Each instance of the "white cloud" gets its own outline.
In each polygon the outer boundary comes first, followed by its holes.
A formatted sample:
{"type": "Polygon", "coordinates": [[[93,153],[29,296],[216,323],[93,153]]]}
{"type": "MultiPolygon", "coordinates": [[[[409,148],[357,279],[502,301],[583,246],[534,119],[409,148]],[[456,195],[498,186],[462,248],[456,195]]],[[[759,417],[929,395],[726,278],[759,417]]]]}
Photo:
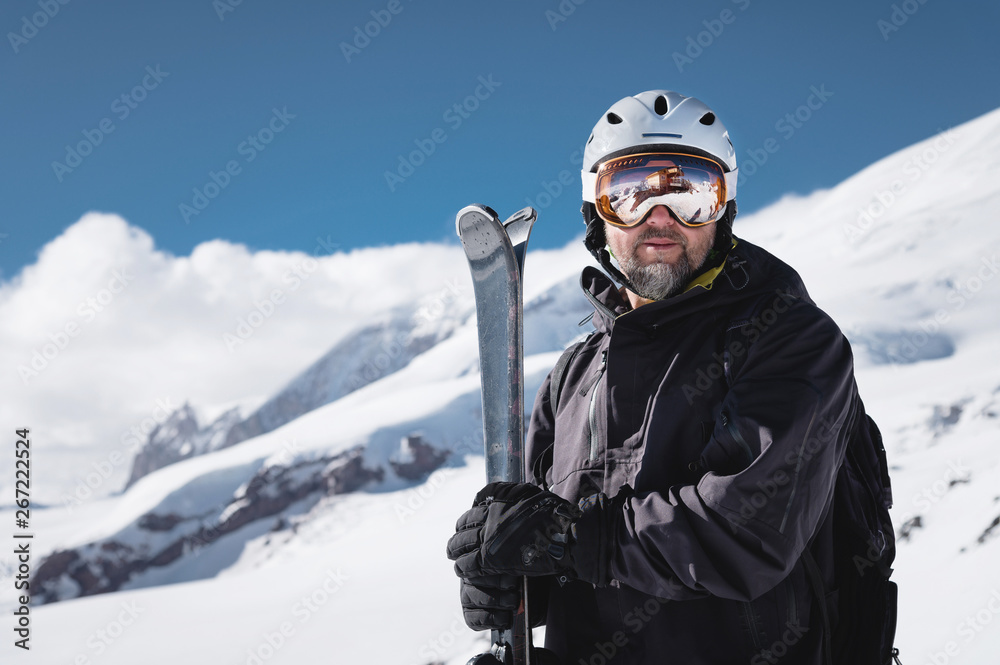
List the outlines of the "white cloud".
{"type": "Polygon", "coordinates": [[[154,412],[158,398],[210,407],[272,394],[351,329],[397,305],[441,292],[450,283],[459,283],[471,302],[471,286],[461,249],[456,245],[412,244],[329,254],[318,241],[315,256],[302,252],[252,251],[221,239],[203,243],[185,258],[158,251],[150,235],[115,215],[89,213],[44,247],[36,262],[11,281],[0,284],[0,417],[6,432],[23,426],[32,427],[36,449],[71,454],[86,452],[86,459],[122,447],[122,435],[154,412]],[[241,320],[254,334],[234,344],[241,320]],[[232,335],[228,348],[223,335],[232,335]]]}

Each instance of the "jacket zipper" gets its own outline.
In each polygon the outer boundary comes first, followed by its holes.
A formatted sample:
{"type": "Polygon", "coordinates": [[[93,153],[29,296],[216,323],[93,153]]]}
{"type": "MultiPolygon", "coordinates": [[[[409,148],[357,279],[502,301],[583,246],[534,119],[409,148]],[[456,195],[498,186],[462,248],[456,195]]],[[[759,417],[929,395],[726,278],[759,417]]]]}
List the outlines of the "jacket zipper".
{"type": "Polygon", "coordinates": [[[786,594],[787,614],[788,622],[797,627],[799,625],[798,621],[797,606],[796,598],[791,584],[786,582],[786,594]]]}
{"type": "Polygon", "coordinates": [[[603,350],[601,364],[593,380],[581,391],[581,395],[586,395],[587,390],[591,392],[589,408],[590,448],[589,460],[592,462],[597,461],[599,445],[596,429],[596,422],[598,385],[604,374],[606,368],[607,358],[607,350],[603,350]]]}
{"type": "Polygon", "coordinates": [[[756,612],[753,606],[752,602],[741,602],[742,609],[747,622],[748,631],[750,634],[754,648],[759,652],[763,650],[763,643],[757,622],[756,612]]]}
{"type": "Polygon", "coordinates": [[[747,458],[747,464],[753,463],[753,458],[751,450],[735,423],[729,417],[724,410],[721,414],[722,423],[726,430],[734,440],[742,449],[747,458]]]}

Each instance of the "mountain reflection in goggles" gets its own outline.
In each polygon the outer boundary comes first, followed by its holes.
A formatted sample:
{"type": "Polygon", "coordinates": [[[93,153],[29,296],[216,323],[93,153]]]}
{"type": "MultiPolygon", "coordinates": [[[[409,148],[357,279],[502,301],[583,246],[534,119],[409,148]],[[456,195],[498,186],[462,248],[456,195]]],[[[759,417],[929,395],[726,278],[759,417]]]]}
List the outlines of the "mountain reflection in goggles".
{"type": "Polygon", "coordinates": [[[724,213],[727,202],[726,176],[721,167],[711,159],[679,154],[647,153],[620,157],[608,161],[601,166],[596,175],[595,206],[600,217],[615,226],[628,227],[640,224],[656,205],[665,205],[685,226],[700,226],[717,221],[724,213]]]}

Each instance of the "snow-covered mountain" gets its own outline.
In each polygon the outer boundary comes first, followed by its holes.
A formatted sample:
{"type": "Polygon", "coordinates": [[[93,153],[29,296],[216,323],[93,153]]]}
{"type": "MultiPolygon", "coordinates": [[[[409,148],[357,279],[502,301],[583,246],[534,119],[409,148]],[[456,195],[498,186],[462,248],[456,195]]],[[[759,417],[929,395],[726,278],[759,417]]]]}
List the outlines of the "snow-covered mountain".
{"type": "Polygon", "coordinates": [[[227,436],[234,426],[243,421],[242,411],[238,406],[227,410],[204,427],[199,426],[198,416],[190,404],[186,403],[167,416],[164,422],[156,425],[149,434],[145,444],[138,451],[132,462],[130,476],[126,485],[126,489],[142,477],[160,468],[191,457],[222,448],[226,445],[227,436]]]}
{"type": "MultiPolygon", "coordinates": [[[[250,439],[170,464],[141,478],[123,494],[78,506],[35,511],[38,554],[50,555],[35,572],[49,605],[33,608],[36,654],[46,662],[72,662],[81,655],[108,663],[227,662],[303,663],[318,660],[414,665],[463,662],[483,644],[461,621],[456,582],[442,550],[456,518],[483,482],[474,319],[467,299],[464,319],[413,348],[397,368],[322,404],[324,387],[296,393],[314,408],[250,439]]],[[[899,546],[894,577],[900,585],[899,645],[905,662],[996,663],[1000,640],[1000,376],[992,360],[999,355],[1000,227],[993,223],[1000,196],[1000,110],[888,156],[833,188],[783,200],[737,221],[736,234],[762,245],[798,269],[816,302],[836,319],[854,343],[859,386],[869,411],[881,426],[892,467],[899,546]]],[[[564,345],[583,331],[576,323],[589,312],[575,282],[586,255],[577,242],[561,251],[529,253],[527,266],[526,391],[532,395],[564,345]]],[[[378,343],[341,356],[364,368],[378,343]]],[[[305,379],[312,367],[291,385],[329,386],[343,378],[305,379]]],[[[6,614],[13,599],[2,596],[0,606],[6,614]]],[[[325,376],[339,376],[332,360],[325,376]]]]}
{"type": "Polygon", "coordinates": [[[242,417],[238,409],[231,409],[203,427],[199,426],[193,409],[186,403],[152,432],[134,461],[127,487],[151,472],[180,460],[234,445],[273,430],[316,408],[332,402],[407,365],[411,360],[451,335],[468,315],[469,303],[444,303],[440,295],[433,300],[415,303],[409,308],[398,308],[382,320],[364,325],[340,341],[328,352],[248,416],[242,417]]]}

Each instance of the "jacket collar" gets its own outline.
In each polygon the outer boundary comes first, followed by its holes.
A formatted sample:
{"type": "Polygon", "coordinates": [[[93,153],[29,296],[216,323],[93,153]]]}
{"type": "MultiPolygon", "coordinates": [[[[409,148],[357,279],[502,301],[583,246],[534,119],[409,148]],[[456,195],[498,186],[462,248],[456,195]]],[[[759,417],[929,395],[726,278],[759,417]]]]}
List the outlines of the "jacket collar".
{"type": "Polygon", "coordinates": [[[585,294],[595,308],[594,326],[600,331],[609,332],[616,321],[628,315],[627,320],[639,326],[666,322],[679,317],[698,312],[715,316],[715,310],[729,306],[749,296],[758,297],[768,292],[780,292],[811,301],[799,275],[790,267],[763,249],[744,240],[734,239],[734,246],[722,264],[704,273],[691,282],[683,292],[665,300],[652,302],[633,311],[627,298],[613,281],[603,272],[592,266],[585,267],[581,276],[581,285],[585,294]]]}

